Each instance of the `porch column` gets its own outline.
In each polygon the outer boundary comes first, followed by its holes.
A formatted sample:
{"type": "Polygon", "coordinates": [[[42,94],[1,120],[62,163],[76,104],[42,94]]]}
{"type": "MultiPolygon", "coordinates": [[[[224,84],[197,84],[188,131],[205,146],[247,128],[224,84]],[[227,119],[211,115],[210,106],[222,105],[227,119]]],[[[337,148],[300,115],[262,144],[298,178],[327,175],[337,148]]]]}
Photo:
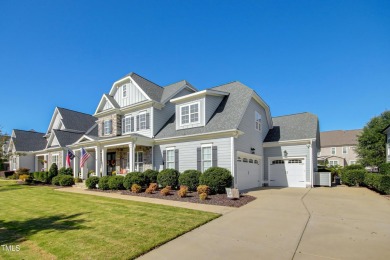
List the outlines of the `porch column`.
{"type": "Polygon", "coordinates": [[[74,150],[74,154],[75,156],[73,160],[74,165],[73,170],[73,174],[74,178],[78,178],[79,176],[78,177],[79,168],[80,154],[80,150],[74,150]]]}
{"type": "Polygon", "coordinates": [[[86,161],[81,169],[81,177],[83,180],[87,179],[88,175],[88,169],[87,167],[88,161],[86,161]]]}
{"type": "Polygon", "coordinates": [[[102,170],[102,174],[100,175],[105,176],[107,176],[107,148],[103,147],[101,150],[101,158],[102,162],[101,164],[102,170]]]}
{"type": "Polygon", "coordinates": [[[101,150],[99,146],[97,146],[96,145],[95,150],[96,157],[95,164],[96,162],[95,169],[96,176],[101,177],[101,150]]]}
{"type": "Polygon", "coordinates": [[[46,171],[50,170],[48,168],[48,163],[49,157],[47,153],[45,156],[44,154],[44,161],[45,159],[44,167],[45,171],[46,171]]]}
{"type": "Polygon", "coordinates": [[[129,145],[129,156],[128,160],[129,164],[129,168],[130,172],[134,172],[134,147],[135,149],[133,142],[130,142],[129,145]]]}
{"type": "Polygon", "coordinates": [[[34,164],[35,162],[35,166],[34,169],[35,167],[35,172],[38,172],[39,170],[39,164],[38,157],[39,156],[35,155],[35,160],[34,164]]]}

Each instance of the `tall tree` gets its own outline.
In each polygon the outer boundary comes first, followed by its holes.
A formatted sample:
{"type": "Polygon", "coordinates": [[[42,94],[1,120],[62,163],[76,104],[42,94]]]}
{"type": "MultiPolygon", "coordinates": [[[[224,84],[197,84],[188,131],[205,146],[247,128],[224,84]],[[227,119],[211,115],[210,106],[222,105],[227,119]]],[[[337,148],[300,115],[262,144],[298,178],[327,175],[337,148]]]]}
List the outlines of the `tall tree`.
{"type": "Polygon", "coordinates": [[[358,139],[358,144],[356,149],[359,159],[360,163],[365,166],[379,166],[385,162],[386,150],[386,141],[385,136],[382,132],[390,123],[390,111],[385,111],[379,116],[373,118],[367,123],[358,139]]]}

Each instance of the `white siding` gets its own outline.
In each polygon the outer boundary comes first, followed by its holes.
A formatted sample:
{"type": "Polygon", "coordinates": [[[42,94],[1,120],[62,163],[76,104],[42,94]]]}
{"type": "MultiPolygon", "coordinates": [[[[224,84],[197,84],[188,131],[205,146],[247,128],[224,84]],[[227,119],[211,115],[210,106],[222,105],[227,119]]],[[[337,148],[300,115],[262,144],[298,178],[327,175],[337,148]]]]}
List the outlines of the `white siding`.
{"type": "Polygon", "coordinates": [[[17,169],[20,168],[26,168],[30,169],[30,172],[34,172],[35,168],[35,156],[31,154],[27,154],[29,155],[19,156],[18,155],[17,164],[17,169]]]}
{"type": "Polygon", "coordinates": [[[210,119],[221,102],[223,98],[224,97],[218,96],[212,96],[208,95],[210,96],[206,96],[205,101],[206,102],[205,105],[206,106],[205,113],[205,124],[207,124],[210,119]]]}
{"type": "Polygon", "coordinates": [[[114,99],[116,100],[120,107],[123,107],[138,103],[147,99],[138,88],[134,84],[130,83],[126,83],[117,88],[115,93],[114,95],[114,99]],[[126,85],[127,91],[127,95],[124,99],[123,97],[123,85],[126,85]]]}
{"type": "Polygon", "coordinates": [[[305,158],[306,168],[306,181],[310,183],[310,168],[311,162],[310,149],[305,145],[295,145],[291,146],[287,146],[275,147],[264,148],[264,181],[267,182],[269,174],[268,169],[269,161],[269,157],[281,157],[281,159],[284,155],[284,151],[286,150],[288,154],[288,157],[301,157],[305,158]]]}
{"type": "Polygon", "coordinates": [[[104,106],[103,107],[103,111],[106,110],[110,109],[111,107],[112,109],[112,106],[109,101],[106,100],[104,106]]]}
{"type": "Polygon", "coordinates": [[[163,151],[168,147],[174,147],[179,150],[179,171],[182,172],[189,169],[197,169],[197,148],[204,144],[212,144],[213,146],[217,146],[218,161],[217,163],[218,167],[229,169],[231,171],[231,138],[222,138],[218,139],[214,139],[198,141],[192,141],[176,143],[169,144],[159,145],[154,146],[154,168],[160,172],[163,168],[162,161],[163,163],[163,151]]]}

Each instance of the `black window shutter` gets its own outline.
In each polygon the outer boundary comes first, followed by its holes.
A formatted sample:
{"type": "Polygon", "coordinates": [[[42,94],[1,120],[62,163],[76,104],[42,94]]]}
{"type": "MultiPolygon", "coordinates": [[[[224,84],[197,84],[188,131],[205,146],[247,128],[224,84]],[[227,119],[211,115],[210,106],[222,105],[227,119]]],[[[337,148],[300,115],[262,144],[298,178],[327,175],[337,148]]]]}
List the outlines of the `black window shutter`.
{"type": "Polygon", "coordinates": [[[112,120],[109,120],[109,133],[112,134],[113,125],[112,124],[112,120]]]}
{"type": "Polygon", "coordinates": [[[179,170],[179,150],[177,149],[175,149],[175,168],[178,172],[179,170]]]}
{"type": "Polygon", "coordinates": [[[136,131],[139,131],[139,115],[137,115],[136,118],[136,131]]]}
{"type": "Polygon", "coordinates": [[[131,117],[130,122],[131,120],[131,132],[134,132],[134,117],[131,117]]]}
{"type": "Polygon", "coordinates": [[[166,167],[166,150],[163,150],[163,168],[165,171],[166,167]]]}
{"type": "Polygon", "coordinates": [[[104,136],[104,120],[101,124],[101,134],[100,132],[101,136],[104,136]]]}
{"type": "Polygon", "coordinates": [[[198,147],[197,150],[197,170],[200,171],[201,171],[201,147],[198,147]]]}
{"type": "Polygon", "coordinates": [[[218,165],[218,157],[217,150],[217,146],[213,146],[212,149],[212,165],[213,167],[217,167],[218,165]]]}
{"type": "Polygon", "coordinates": [[[146,129],[150,129],[150,113],[147,113],[146,116],[146,129]]]}
{"type": "Polygon", "coordinates": [[[123,117],[122,120],[122,127],[121,125],[122,131],[122,135],[125,131],[125,127],[126,127],[125,121],[125,117],[123,117]]]}

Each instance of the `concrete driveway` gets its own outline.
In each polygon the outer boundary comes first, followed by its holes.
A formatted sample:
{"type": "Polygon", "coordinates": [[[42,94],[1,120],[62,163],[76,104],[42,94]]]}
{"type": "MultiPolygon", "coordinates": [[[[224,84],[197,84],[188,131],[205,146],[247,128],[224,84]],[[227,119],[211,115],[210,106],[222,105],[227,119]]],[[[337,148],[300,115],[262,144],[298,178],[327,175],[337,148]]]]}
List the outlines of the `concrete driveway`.
{"type": "Polygon", "coordinates": [[[339,187],[335,188],[321,188],[307,189],[297,188],[265,189],[249,192],[258,199],[245,206],[235,210],[154,250],[143,256],[139,259],[174,259],[178,258],[193,259],[390,259],[390,201],[365,188],[356,188],[339,187]]]}

